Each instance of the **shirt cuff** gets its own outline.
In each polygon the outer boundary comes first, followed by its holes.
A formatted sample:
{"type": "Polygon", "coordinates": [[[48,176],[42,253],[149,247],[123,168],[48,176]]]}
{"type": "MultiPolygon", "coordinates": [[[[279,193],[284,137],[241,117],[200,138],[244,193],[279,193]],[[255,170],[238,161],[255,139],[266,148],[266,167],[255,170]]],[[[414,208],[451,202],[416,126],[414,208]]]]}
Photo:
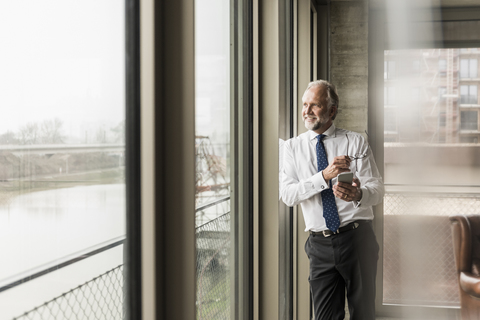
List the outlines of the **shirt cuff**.
{"type": "Polygon", "coordinates": [[[329,186],[326,182],[323,176],[322,171],[321,171],[314,175],[313,175],[311,179],[313,183],[314,189],[320,192],[329,188],[329,186]]]}
{"type": "Polygon", "coordinates": [[[362,199],[363,200],[364,200],[366,192],[366,189],[364,188],[360,188],[362,192],[362,196],[360,200],[356,201],[352,201],[355,208],[357,208],[361,206],[362,199]]]}

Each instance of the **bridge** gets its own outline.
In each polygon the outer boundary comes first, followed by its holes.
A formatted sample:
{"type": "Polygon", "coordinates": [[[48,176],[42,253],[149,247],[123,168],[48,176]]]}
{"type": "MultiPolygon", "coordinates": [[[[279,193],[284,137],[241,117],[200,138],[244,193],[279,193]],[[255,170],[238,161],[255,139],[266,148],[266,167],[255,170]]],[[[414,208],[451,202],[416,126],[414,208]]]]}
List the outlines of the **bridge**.
{"type": "Polygon", "coordinates": [[[97,152],[125,152],[125,144],[121,143],[116,144],[61,144],[29,145],[0,145],[0,153],[7,152],[12,153],[16,155],[31,154],[42,154],[51,155],[59,153],[74,153],[97,152]]]}

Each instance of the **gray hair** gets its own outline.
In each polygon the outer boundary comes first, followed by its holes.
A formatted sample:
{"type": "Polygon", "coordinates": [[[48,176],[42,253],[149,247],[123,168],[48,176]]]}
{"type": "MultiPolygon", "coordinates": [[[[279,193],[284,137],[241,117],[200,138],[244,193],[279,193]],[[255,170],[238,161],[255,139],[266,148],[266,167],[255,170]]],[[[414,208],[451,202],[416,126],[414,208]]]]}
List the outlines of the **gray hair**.
{"type": "Polygon", "coordinates": [[[333,121],[336,117],[338,112],[339,104],[339,98],[336,89],[334,85],[325,80],[316,80],[309,83],[305,91],[305,92],[309,90],[311,88],[317,86],[322,86],[326,88],[327,94],[327,99],[326,97],[327,105],[327,109],[330,110],[332,106],[336,106],[336,110],[334,115],[333,115],[332,119],[333,121]]]}

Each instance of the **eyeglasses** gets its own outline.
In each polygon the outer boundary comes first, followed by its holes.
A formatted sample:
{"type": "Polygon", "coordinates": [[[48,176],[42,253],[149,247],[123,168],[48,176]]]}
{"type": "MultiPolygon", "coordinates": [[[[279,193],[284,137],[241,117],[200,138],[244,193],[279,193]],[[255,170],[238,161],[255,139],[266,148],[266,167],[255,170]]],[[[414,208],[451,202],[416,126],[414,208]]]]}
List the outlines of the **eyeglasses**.
{"type": "MultiPolygon", "coordinates": [[[[367,157],[367,152],[369,147],[368,140],[367,141],[367,148],[364,153],[355,153],[354,156],[352,156],[348,155],[349,145],[349,141],[348,134],[346,134],[347,144],[347,152],[346,154],[350,159],[355,161],[355,172],[359,172],[357,170],[357,160],[361,160],[367,157]]],[[[368,134],[366,130],[365,131],[365,132],[368,138],[368,134]]]]}

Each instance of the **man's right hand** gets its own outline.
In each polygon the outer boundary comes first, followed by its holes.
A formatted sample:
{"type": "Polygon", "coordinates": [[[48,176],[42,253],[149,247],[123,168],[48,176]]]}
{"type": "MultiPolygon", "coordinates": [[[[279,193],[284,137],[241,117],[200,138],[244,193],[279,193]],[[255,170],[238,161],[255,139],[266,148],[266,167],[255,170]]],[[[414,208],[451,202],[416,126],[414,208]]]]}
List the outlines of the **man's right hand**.
{"type": "Polygon", "coordinates": [[[348,172],[350,171],[349,166],[350,166],[351,158],[345,155],[343,156],[339,156],[335,157],[333,161],[324,169],[322,173],[324,178],[327,183],[332,179],[336,177],[339,173],[348,172]]]}

